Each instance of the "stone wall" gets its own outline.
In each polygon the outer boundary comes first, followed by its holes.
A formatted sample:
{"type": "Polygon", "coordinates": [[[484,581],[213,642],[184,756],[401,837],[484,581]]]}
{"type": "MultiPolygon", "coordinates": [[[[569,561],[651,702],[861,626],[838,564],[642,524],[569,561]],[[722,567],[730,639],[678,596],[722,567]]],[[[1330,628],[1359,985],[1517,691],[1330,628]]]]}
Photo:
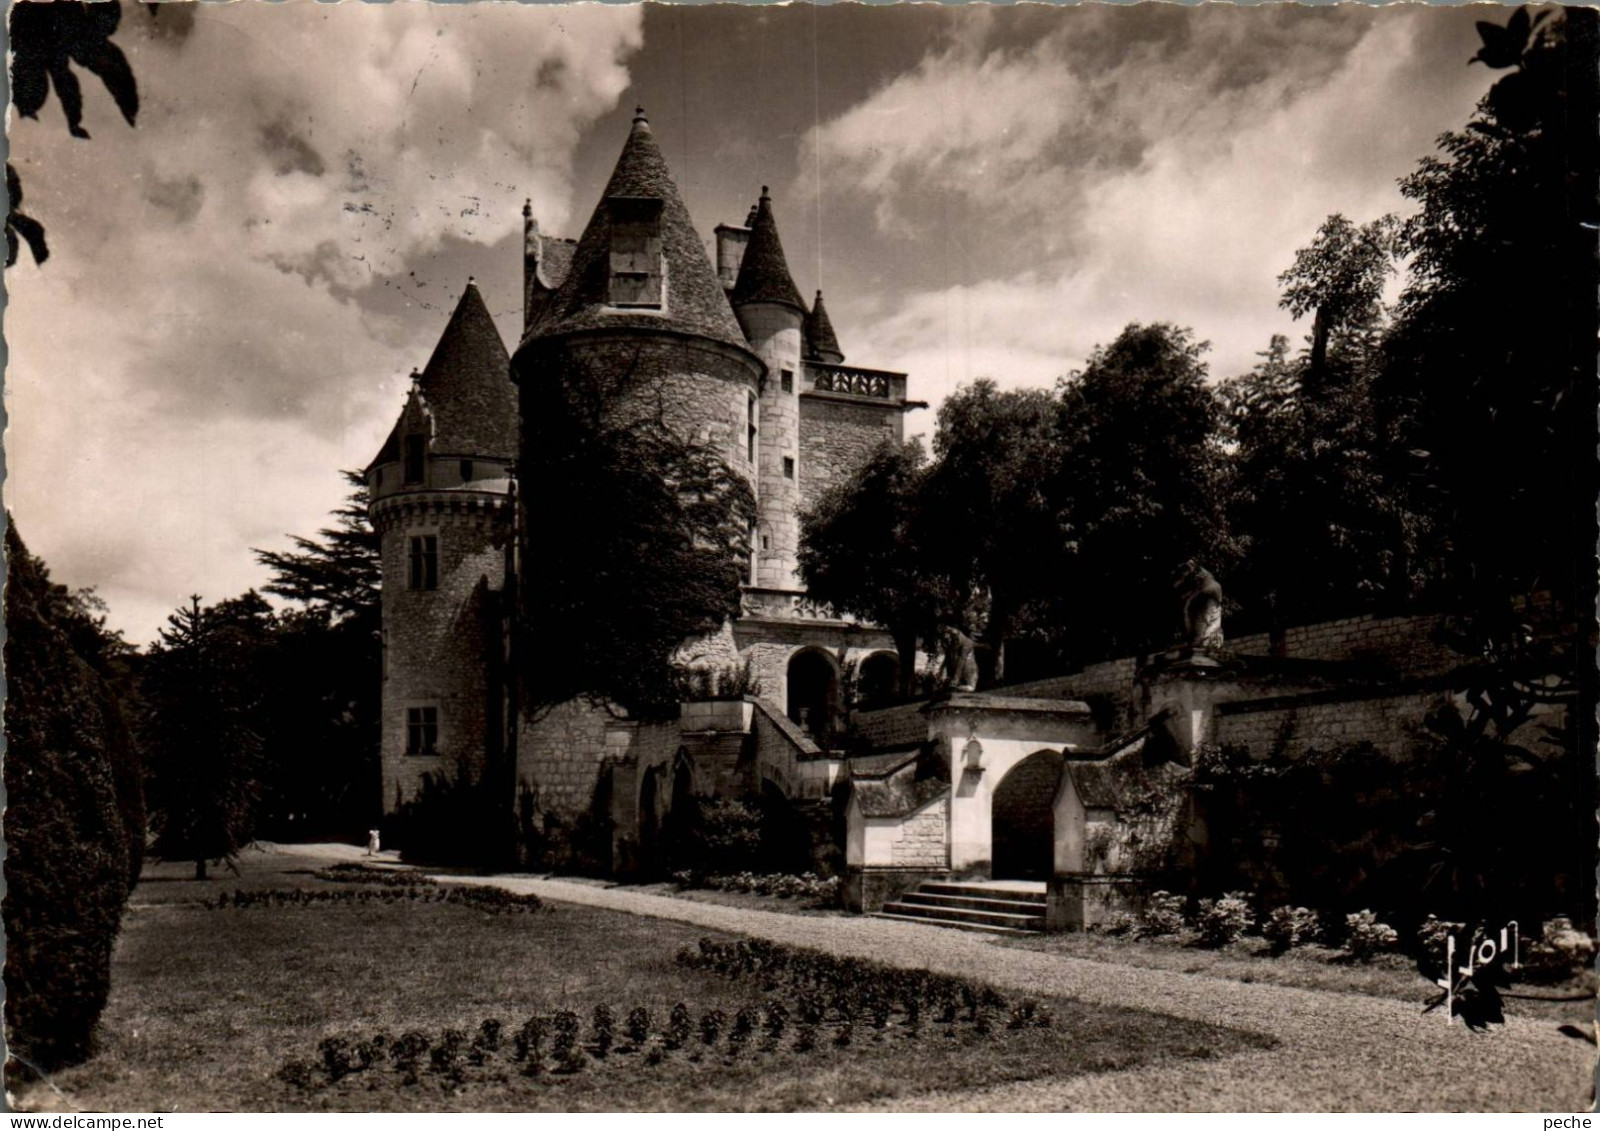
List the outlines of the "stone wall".
{"type": "Polygon", "coordinates": [[[503,552],[492,545],[491,537],[502,500],[492,494],[421,492],[388,500],[374,514],[380,532],[384,639],[381,738],[383,804],[387,813],[418,794],[424,774],[457,776],[463,768],[479,773],[490,741],[489,632],[497,625],[504,564],[503,552]],[[428,535],[437,538],[437,588],[408,589],[410,537],[428,535]],[[433,757],[408,754],[407,709],[432,706],[437,712],[437,752],[433,757]]]}
{"type": "Polygon", "coordinates": [[[829,486],[848,477],[881,442],[896,438],[901,429],[902,409],[898,406],[835,402],[813,397],[802,397],[800,401],[800,498],[802,507],[811,507],[829,486]]]}
{"type": "Polygon", "coordinates": [[[890,866],[938,869],[945,867],[948,858],[947,847],[947,835],[948,797],[942,797],[904,818],[889,843],[890,866]]]}
{"type": "Polygon", "coordinates": [[[1368,692],[1358,697],[1332,697],[1316,695],[1219,704],[1212,738],[1218,745],[1247,748],[1256,760],[1277,757],[1297,758],[1313,750],[1326,751],[1367,743],[1393,757],[1402,757],[1417,737],[1427,712],[1451,697],[1441,690],[1412,690],[1386,694],[1368,692]]]}
{"type": "Polygon", "coordinates": [[[537,721],[524,722],[518,734],[517,778],[537,790],[541,810],[551,812],[568,822],[591,810],[602,768],[613,748],[608,739],[608,723],[613,722],[607,712],[578,699],[556,706],[537,721]]]}
{"type": "Polygon", "coordinates": [[[1461,665],[1463,656],[1431,638],[1444,617],[1432,614],[1388,618],[1366,615],[1285,629],[1279,643],[1270,634],[1260,633],[1227,640],[1226,649],[1242,655],[1276,655],[1284,658],[1329,661],[1362,661],[1386,665],[1409,677],[1441,674],[1461,665]]]}
{"type": "Polygon", "coordinates": [[[1110,710],[1107,716],[1095,721],[1115,733],[1143,724],[1143,719],[1134,717],[1140,699],[1137,677],[1138,661],[1137,657],[1124,657],[1086,666],[1075,672],[1057,677],[1004,687],[995,693],[1017,697],[1082,700],[1098,713],[1110,710]]]}
{"type": "Polygon", "coordinates": [[[880,709],[856,711],[853,716],[857,734],[874,748],[899,747],[921,744],[928,736],[928,719],[923,710],[925,702],[917,701],[880,709]]]}

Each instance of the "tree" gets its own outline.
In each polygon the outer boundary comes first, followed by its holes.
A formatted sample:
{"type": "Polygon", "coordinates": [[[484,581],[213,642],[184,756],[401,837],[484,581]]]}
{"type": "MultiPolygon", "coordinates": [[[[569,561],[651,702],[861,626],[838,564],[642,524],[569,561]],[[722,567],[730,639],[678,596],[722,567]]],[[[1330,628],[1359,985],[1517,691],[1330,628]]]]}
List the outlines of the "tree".
{"type": "Polygon", "coordinates": [[[1004,679],[1004,645],[1007,637],[1022,631],[1042,632],[1045,609],[1053,602],[1066,536],[1057,507],[1047,488],[1061,458],[1056,399],[1043,389],[1000,390],[991,379],[958,389],[940,408],[933,447],[936,458],[924,484],[928,565],[948,577],[954,593],[988,608],[981,636],[994,649],[996,681],[1004,679]]]}
{"type": "Polygon", "coordinates": [[[46,1072],[87,1057],[109,989],[111,951],[138,867],[130,865],[131,846],[143,841],[142,804],[122,794],[128,787],[137,792],[137,775],[118,770],[134,756],[114,687],[75,649],[65,588],[52,583],[44,564],[30,554],[10,522],[4,534],[8,573],[5,591],[6,755],[3,767],[7,797],[4,921],[7,1042],[12,1059],[46,1072]]]}
{"type": "Polygon", "coordinates": [[[1385,316],[1381,289],[1394,268],[1392,249],[1394,222],[1387,218],[1360,227],[1334,214],[1281,277],[1283,304],[1296,318],[1314,315],[1307,353],[1291,358],[1287,338],[1276,337],[1255,370],[1221,387],[1233,448],[1229,523],[1240,542],[1241,558],[1232,592],[1242,605],[1242,620],[1274,627],[1349,615],[1384,599],[1408,596],[1411,528],[1400,491],[1385,477],[1384,451],[1371,396],[1385,316]]]}
{"type": "Polygon", "coordinates": [[[1394,257],[1397,221],[1389,215],[1359,227],[1338,213],[1325,220],[1311,245],[1297,251],[1294,264],[1278,278],[1283,290],[1280,304],[1297,319],[1313,314],[1307,382],[1315,390],[1326,384],[1329,345],[1342,338],[1358,360],[1370,350],[1372,332],[1384,316],[1382,289],[1396,268],[1394,257]]]}
{"type": "Polygon", "coordinates": [[[1059,623],[1068,650],[1076,659],[1103,658],[1170,642],[1176,620],[1174,575],[1188,559],[1197,559],[1225,581],[1236,554],[1225,527],[1222,488],[1223,458],[1218,432],[1218,404],[1206,382],[1205,343],[1195,341],[1191,330],[1164,323],[1130,325],[1109,345],[1095,348],[1085,368],[1063,380],[1059,388],[1063,455],[1051,494],[1074,533],[1060,583],[1063,605],[1059,623]]]}
{"type": "Polygon", "coordinates": [[[1595,95],[1596,12],[1574,7],[1532,20],[1523,8],[1503,28],[1480,22],[1486,46],[1477,59],[1511,72],[1495,83],[1464,130],[1449,132],[1401,187],[1419,210],[1401,229],[1401,245],[1410,256],[1409,273],[1387,341],[1379,397],[1399,455],[1394,472],[1411,485],[1412,507],[1430,519],[1434,580],[1458,602],[1479,607],[1537,589],[1551,589],[1584,620],[1592,610],[1597,480],[1593,455],[1597,269],[1595,95]]]}
{"type": "Polygon", "coordinates": [[[310,836],[347,836],[371,826],[381,810],[379,761],[382,656],[380,585],[380,538],[367,519],[367,486],[361,472],[342,473],[353,489],[345,504],[334,513],[337,522],[313,538],[293,537],[295,552],[256,551],[257,558],[273,572],[263,590],[303,605],[274,619],[269,645],[257,658],[264,697],[262,829],[284,840],[310,836]]]}
{"type": "Polygon", "coordinates": [[[357,619],[376,629],[380,614],[381,564],[381,539],[368,520],[369,495],[363,472],[346,470],[340,473],[352,489],[344,505],[334,512],[337,525],[319,530],[315,538],[291,536],[297,552],[254,551],[259,562],[272,570],[273,578],[262,588],[269,593],[326,611],[333,620],[357,619]]]}
{"type": "Polygon", "coordinates": [[[1576,918],[1593,919],[1595,838],[1594,715],[1595,500],[1600,491],[1594,454],[1596,307],[1600,278],[1595,232],[1600,229],[1594,64],[1600,45],[1600,17],[1592,9],[1566,8],[1534,18],[1522,8],[1505,25],[1477,24],[1485,46],[1473,60],[1509,72],[1495,83],[1464,130],[1447,133],[1401,188],[1420,208],[1401,233],[1411,272],[1385,345],[1379,400],[1399,454],[1394,470],[1407,476],[1412,508],[1427,517],[1433,585],[1465,614],[1459,626],[1459,648],[1477,661],[1462,688],[1470,709],[1464,718],[1444,719],[1438,731],[1465,784],[1439,800],[1435,854],[1450,864],[1448,887],[1467,913],[1482,918],[1516,902],[1504,862],[1523,859],[1528,823],[1501,822],[1484,812],[1481,797],[1500,798],[1499,781],[1533,783],[1535,823],[1562,832],[1562,856],[1587,862],[1571,897],[1576,918]],[[1540,764],[1513,740],[1538,703],[1565,703],[1564,760],[1540,764]],[[1542,590],[1555,601],[1546,614],[1566,635],[1538,632],[1536,595],[1542,590]],[[1456,848],[1478,837],[1470,858],[1456,848]]]}
{"type": "Polygon", "coordinates": [[[923,489],[927,474],[922,446],[914,440],[903,445],[883,442],[849,477],[830,486],[801,517],[799,572],[810,596],[840,612],[883,627],[892,635],[899,658],[900,695],[910,696],[913,686],[918,639],[931,637],[941,614],[950,605],[948,587],[932,567],[921,545],[923,489]]]}
{"type": "Polygon", "coordinates": [[[194,860],[196,879],[207,878],[207,860],[231,861],[253,836],[261,785],[264,718],[258,661],[272,628],[271,609],[254,591],[203,609],[198,596],[170,616],[148,658],[143,679],[146,703],[145,747],[149,752],[156,835],[154,850],[161,858],[194,860]]]}
{"type": "MultiPolygon", "coordinates": [[[[11,72],[13,106],[21,117],[36,118],[53,86],[73,137],[89,139],[88,131],[82,127],[82,92],[71,63],[82,67],[101,79],[128,124],[133,127],[140,104],[136,80],[121,49],[109,40],[120,24],[121,4],[115,0],[85,3],[80,0],[56,0],[52,3],[18,3],[11,6],[9,28],[12,53],[11,72]]],[[[17,260],[19,237],[28,244],[37,264],[49,257],[42,224],[20,212],[22,189],[16,170],[7,162],[6,178],[9,208],[6,224],[8,267],[17,260]]]]}
{"type": "Polygon", "coordinates": [[[523,704],[533,713],[577,697],[614,703],[633,713],[665,710],[675,702],[673,656],[687,643],[718,631],[739,612],[741,585],[749,570],[750,532],[756,520],[754,492],[748,480],[731,470],[714,445],[674,426],[640,374],[631,370],[613,383],[562,380],[557,373],[524,388],[525,454],[518,478],[531,488],[521,496],[531,543],[523,562],[520,638],[523,704]]]}

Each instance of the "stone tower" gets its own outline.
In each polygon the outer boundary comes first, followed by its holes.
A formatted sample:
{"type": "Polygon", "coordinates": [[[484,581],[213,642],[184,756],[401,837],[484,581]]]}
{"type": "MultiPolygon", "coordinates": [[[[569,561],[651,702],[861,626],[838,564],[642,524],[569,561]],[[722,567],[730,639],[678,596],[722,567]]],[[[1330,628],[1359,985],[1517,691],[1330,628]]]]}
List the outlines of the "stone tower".
{"type": "Polygon", "coordinates": [[[765,186],[750,219],[749,231],[729,300],[746,338],[767,368],[760,390],[756,443],[759,506],[753,582],[758,588],[798,592],[801,588],[797,577],[799,480],[799,397],[802,351],[802,331],[808,312],[789,272],[774,217],[768,190],[765,186]]]}
{"type": "MultiPolygon", "coordinates": [[[[554,381],[598,394],[614,420],[628,421],[630,414],[657,414],[676,432],[710,444],[733,471],[756,485],[763,361],[748,347],[641,109],[603,194],[574,249],[562,282],[546,295],[530,287],[532,317],[512,365],[525,417],[534,412],[554,381]]],[[[521,496],[526,514],[524,529],[538,531],[536,491],[525,490],[521,496]]],[[[521,443],[532,442],[526,429],[521,443]]]]}
{"type": "Polygon", "coordinates": [[[424,774],[481,774],[502,743],[496,705],[502,696],[497,640],[505,568],[504,547],[517,417],[508,354],[474,282],[470,279],[425,368],[416,374],[400,417],[367,473],[371,520],[381,539],[384,652],[381,753],[385,812],[416,796],[424,774]]]}

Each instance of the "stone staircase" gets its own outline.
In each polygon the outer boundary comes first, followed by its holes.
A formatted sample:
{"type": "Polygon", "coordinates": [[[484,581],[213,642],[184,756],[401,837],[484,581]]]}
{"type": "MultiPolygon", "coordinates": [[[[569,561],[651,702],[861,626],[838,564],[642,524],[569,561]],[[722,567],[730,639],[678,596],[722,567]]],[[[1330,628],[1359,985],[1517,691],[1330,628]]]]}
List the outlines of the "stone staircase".
{"type": "Polygon", "coordinates": [[[930,881],[886,904],[874,917],[967,930],[1003,934],[1043,933],[1045,928],[1046,898],[1045,884],[1020,881],[930,881]]]}

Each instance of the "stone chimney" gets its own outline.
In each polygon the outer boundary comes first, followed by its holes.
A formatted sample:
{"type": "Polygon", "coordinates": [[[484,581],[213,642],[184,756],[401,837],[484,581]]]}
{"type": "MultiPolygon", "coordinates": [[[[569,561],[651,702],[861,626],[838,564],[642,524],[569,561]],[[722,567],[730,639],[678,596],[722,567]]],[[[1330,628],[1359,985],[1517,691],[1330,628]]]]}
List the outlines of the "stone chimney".
{"type": "Polygon", "coordinates": [[[744,254],[750,238],[750,228],[722,224],[715,227],[716,249],[716,266],[718,279],[725,291],[731,291],[736,282],[744,254]]]}

